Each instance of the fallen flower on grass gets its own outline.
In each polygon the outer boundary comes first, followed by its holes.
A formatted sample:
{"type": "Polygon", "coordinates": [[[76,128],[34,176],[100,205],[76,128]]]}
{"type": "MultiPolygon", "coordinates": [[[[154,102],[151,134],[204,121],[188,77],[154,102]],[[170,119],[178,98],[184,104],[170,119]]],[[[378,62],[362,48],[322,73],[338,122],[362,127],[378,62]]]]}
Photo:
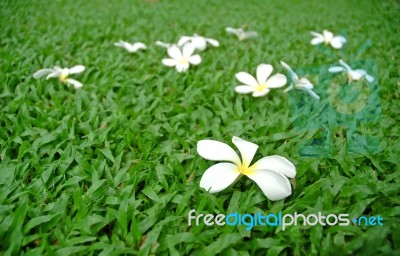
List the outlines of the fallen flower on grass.
{"type": "Polygon", "coordinates": [[[203,37],[196,34],[192,35],[194,36],[182,36],[178,42],[178,46],[180,46],[180,47],[189,42],[193,44],[196,50],[204,51],[206,49],[207,45],[207,44],[211,44],[212,46],[217,47],[220,45],[218,41],[215,39],[203,37]]]}
{"type": "Polygon", "coordinates": [[[234,90],[238,93],[243,94],[253,93],[251,94],[255,97],[260,97],[265,95],[273,88],[278,88],[282,87],[286,84],[287,80],[284,75],[279,73],[274,75],[269,78],[274,68],[269,64],[260,64],[257,68],[257,79],[252,76],[246,72],[240,72],[236,74],[236,78],[244,84],[242,85],[236,86],[234,90]]]}
{"type": "Polygon", "coordinates": [[[358,69],[354,70],[346,63],[343,60],[339,60],[339,64],[342,66],[334,66],[329,68],[328,70],[331,74],[332,73],[346,72],[348,78],[348,82],[357,81],[361,79],[363,76],[368,82],[372,82],[374,81],[374,77],[373,77],[366,72],[366,71],[362,69],[358,69]]]}
{"type": "Polygon", "coordinates": [[[227,27],[225,30],[227,33],[234,34],[237,36],[240,41],[242,41],[249,38],[257,37],[258,33],[254,31],[245,31],[241,28],[235,28],[227,27]]]}
{"type": "Polygon", "coordinates": [[[167,58],[162,60],[162,63],[167,66],[171,67],[175,66],[176,70],[179,72],[183,72],[187,70],[189,68],[190,64],[195,65],[197,65],[201,63],[201,57],[197,54],[193,55],[195,48],[192,43],[188,43],[183,46],[181,50],[178,46],[174,45],[168,48],[167,52],[168,54],[171,58],[167,58]]]}
{"type": "Polygon", "coordinates": [[[69,78],[67,77],[71,74],[77,74],[83,72],[86,68],[82,65],[78,65],[71,68],[63,68],[56,66],[52,69],[43,69],[39,70],[33,74],[34,79],[38,79],[46,75],[46,80],[50,79],[51,78],[57,78],[62,82],[68,85],[73,85],[75,89],[79,89],[83,86],[80,82],[74,79],[69,78]]]}
{"type": "Polygon", "coordinates": [[[296,169],[294,165],[284,157],[275,155],[262,158],[254,164],[249,166],[259,146],[255,144],[234,136],[232,140],[233,144],[238,148],[241,155],[241,160],[237,154],[228,144],[213,140],[202,140],[197,143],[197,151],[199,155],[208,160],[219,161],[229,161],[216,164],[208,168],[203,175],[200,182],[200,187],[205,189],[211,193],[219,192],[225,189],[244,175],[253,180],[261,189],[266,197],[271,200],[281,200],[291,195],[292,191],[290,183],[287,177],[294,178],[296,174],[296,169]]]}
{"type": "Polygon", "coordinates": [[[282,61],[281,60],[281,65],[288,71],[291,78],[291,83],[289,87],[284,90],[284,92],[288,92],[294,88],[305,91],[306,92],[311,96],[316,99],[320,99],[320,98],[313,90],[312,92],[313,86],[313,85],[308,79],[304,77],[300,79],[299,78],[297,74],[293,71],[289,65],[282,61]]]}
{"type": "Polygon", "coordinates": [[[118,42],[114,43],[115,46],[124,48],[125,49],[129,52],[132,53],[134,53],[140,50],[144,50],[148,48],[146,46],[145,44],[141,42],[137,42],[132,44],[128,42],[121,40],[118,42]]]}
{"type": "Polygon", "coordinates": [[[312,31],[311,34],[315,37],[311,40],[311,44],[313,45],[317,45],[323,43],[326,45],[330,45],[335,49],[339,49],[343,47],[344,43],[346,43],[346,38],[340,35],[336,36],[331,32],[327,30],[323,30],[323,32],[322,34],[315,32],[312,31]]]}

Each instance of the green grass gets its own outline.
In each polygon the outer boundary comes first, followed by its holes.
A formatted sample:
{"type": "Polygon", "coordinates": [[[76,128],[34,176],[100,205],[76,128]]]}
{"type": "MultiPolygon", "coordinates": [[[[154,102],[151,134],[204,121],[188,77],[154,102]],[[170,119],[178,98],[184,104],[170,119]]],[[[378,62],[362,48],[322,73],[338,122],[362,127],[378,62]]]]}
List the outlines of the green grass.
{"type": "MultiPolygon", "coordinates": [[[[179,0],[154,2],[126,1],[36,1],[0,1],[0,90],[0,254],[5,255],[245,255],[394,255],[400,253],[400,160],[400,77],[399,61],[400,35],[399,3],[395,1],[291,1],[191,1],[179,0]],[[317,131],[298,131],[291,120],[298,118],[290,111],[289,95],[303,95],[299,92],[284,93],[276,89],[265,97],[257,99],[234,93],[235,73],[242,71],[254,72],[258,63],[271,63],[277,72],[284,72],[278,63],[282,59],[295,68],[320,67],[335,63],[340,58],[350,61],[373,60],[377,67],[381,111],[379,121],[363,124],[364,132],[371,132],[380,137],[380,151],[373,153],[355,154],[346,150],[346,129],[338,126],[332,135],[332,154],[325,157],[304,157],[298,151],[304,141],[318,136],[317,131]],[[246,178],[219,194],[210,194],[199,188],[200,175],[215,162],[203,160],[196,152],[196,141],[209,138],[229,143],[234,134],[261,146],[255,158],[275,154],[287,157],[296,165],[297,173],[293,194],[283,201],[270,202],[254,183],[246,178]],[[285,231],[275,227],[257,227],[247,232],[244,227],[187,226],[187,214],[192,208],[201,213],[261,212],[308,213],[348,213],[352,216],[379,215],[384,218],[384,226],[362,227],[352,225],[347,227],[291,226],[285,231]],[[174,43],[180,36],[194,33],[218,39],[222,45],[218,48],[209,48],[201,54],[203,62],[182,75],[160,62],[166,55],[165,50],[154,45],[156,39],[174,43]],[[57,65],[69,67],[78,64],[86,65],[87,71],[73,77],[85,84],[81,91],[69,88],[55,80],[36,80],[31,77],[36,70],[57,65]],[[310,32],[323,29],[346,34],[348,41],[344,50],[326,54],[321,48],[310,46],[310,32]],[[225,26],[238,27],[244,24],[261,35],[257,38],[241,42],[224,31],[225,26]],[[120,39],[145,42],[150,48],[133,56],[112,44],[120,39]],[[363,52],[356,53],[368,38],[373,45],[363,52]]],[[[325,89],[315,84],[317,92],[325,89]]]]}

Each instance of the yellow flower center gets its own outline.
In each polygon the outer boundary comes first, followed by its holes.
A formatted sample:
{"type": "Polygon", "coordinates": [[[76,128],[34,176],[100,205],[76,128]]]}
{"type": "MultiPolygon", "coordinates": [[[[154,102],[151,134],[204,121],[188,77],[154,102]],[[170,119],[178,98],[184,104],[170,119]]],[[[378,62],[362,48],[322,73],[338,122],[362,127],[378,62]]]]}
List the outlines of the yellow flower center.
{"type": "Polygon", "coordinates": [[[69,74],[61,74],[59,78],[60,81],[63,82],[67,79],[68,75],[69,74]]]}
{"type": "Polygon", "coordinates": [[[251,166],[249,167],[248,165],[240,163],[242,164],[238,165],[238,171],[243,175],[248,175],[252,173],[254,168],[251,166]]]}
{"type": "Polygon", "coordinates": [[[179,64],[183,65],[184,64],[188,63],[188,59],[187,58],[183,58],[179,60],[179,64]]]}
{"type": "Polygon", "coordinates": [[[262,93],[260,92],[262,92],[266,90],[267,89],[267,85],[265,84],[260,84],[255,88],[256,92],[262,93]]]}

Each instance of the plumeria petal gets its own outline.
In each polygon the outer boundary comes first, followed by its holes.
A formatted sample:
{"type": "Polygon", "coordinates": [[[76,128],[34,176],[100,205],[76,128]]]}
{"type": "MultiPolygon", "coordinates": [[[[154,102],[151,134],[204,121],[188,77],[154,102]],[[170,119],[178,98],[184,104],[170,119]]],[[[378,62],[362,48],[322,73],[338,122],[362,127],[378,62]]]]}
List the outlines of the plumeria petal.
{"type": "Polygon", "coordinates": [[[186,36],[182,36],[179,40],[177,44],[178,46],[182,46],[187,43],[191,41],[192,39],[192,37],[186,36]]]}
{"type": "Polygon", "coordinates": [[[296,169],[295,167],[290,161],[283,157],[275,155],[271,156],[268,156],[261,159],[255,163],[252,167],[254,171],[259,170],[269,170],[277,172],[283,174],[288,177],[293,178],[295,177],[296,173],[296,169]]]}
{"type": "Polygon", "coordinates": [[[323,35],[325,39],[325,40],[329,42],[333,37],[333,33],[327,30],[323,30],[323,35]]]}
{"type": "Polygon", "coordinates": [[[224,143],[218,141],[212,140],[202,140],[197,143],[197,151],[199,155],[208,160],[219,161],[228,161],[236,164],[240,164],[241,162],[239,157],[235,151],[228,145],[224,143]]]}
{"type": "Polygon", "coordinates": [[[274,201],[283,199],[289,196],[292,192],[289,180],[282,174],[269,170],[258,170],[246,175],[251,179],[256,182],[263,192],[266,197],[271,200],[274,201]]]}
{"type": "Polygon", "coordinates": [[[238,166],[234,164],[230,163],[218,163],[208,168],[203,175],[200,181],[200,187],[203,188],[211,193],[219,192],[225,189],[229,186],[239,177],[240,173],[238,170],[238,166]]]}
{"type": "Polygon", "coordinates": [[[257,37],[258,35],[258,33],[254,31],[246,31],[248,32],[243,32],[242,36],[241,37],[242,40],[250,38],[257,37]]]}
{"type": "Polygon", "coordinates": [[[265,84],[268,78],[271,74],[273,70],[273,67],[269,64],[261,64],[259,65],[258,65],[256,73],[258,83],[261,84],[265,84]]]}
{"type": "Polygon", "coordinates": [[[180,50],[177,45],[172,45],[172,46],[168,48],[167,52],[170,57],[174,59],[178,59],[182,58],[182,54],[180,50]]]}
{"type": "Polygon", "coordinates": [[[215,47],[219,47],[220,44],[218,40],[210,38],[205,38],[205,39],[207,42],[208,43],[215,47]]]}
{"type": "Polygon", "coordinates": [[[166,58],[167,59],[163,59],[162,62],[164,65],[171,67],[176,65],[177,64],[177,60],[176,59],[166,58]]]}
{"type": "Polygon", "coordinates": [[[74,66],[68,70],[68,73],[71,74],[75,74],[83,72],[85,69],[86,68],[82,65],[78,65],[74,66]]]}
{"type": "Polygon", "coordinates": [[[269,93],[270,89],[267,88],[262,91],[254,91],[252,95],[254,97],[260,97],[264,96],[269,93]]]}
{"type": "Polygon", "coordinates": [[[258,86],[258,82],[257,81],[253,76],[246,72],[240,72],[235,75],[238,80],[242,83],[246,85],[252,86],[254,87],[258,86]]]}
{"type": "Polygon", "coordinates": [[[313,45],[315,45],[320,44],[324,42],[324,39],[320,37],[315,37],[317,38],[313,38],[310,43],[313,45]]]}
{"type": "Polygon", "coordinates": [[[345,71],[345,68],[340,66],[334,66],[332,67],[331,67],[327,70],[331,73],[336,73],[345,71]]]}
{"type": "Polygon", "coordinates": [[[143,50],[147,49],[147,47],[144,43],[140,42],[137,42],[133,44],[132,47],[133,52],[136,52],[141,49],[143,50]]]}
{"type": "Polygon", "coordinates": [[[314,98],[319,100],[320,98],[315,92],[310,89],[306,90],[305,90],[310,96],[314,98]]]}
{"type": "Polygon", "coordinates": [[[322,34],[312,31],[310,32],[312,36],[313,35],[315,37],[322,38],[323,40],[324,36],[322,34]]]}
{"type": "Polygon", "coordinates": [[[306,89],[313,89],[313,84],[306,78],[304,77],[299,80],[298,81],[297,86],[298,84],[298,87],[306,89]]]}
{"type": "Polygon", "coordinates": [[[240,85],[235,87],[235,91],[240,94],[247,94],[255,91],[255,88],[251,86],[245,85],[240,85]]]}
{"type": "Polygon", "coordinates": [[[189,61],[190,64],[197,65],[201,63],[201,59],[200,55],[196,54],[197,55],[190,56],[188,61],[189,61]]]}
{"type": "Polygon", "coordinates": [[[364,74],[365,70],[363,73],[360,73],[356,71],[350,70],[352,71],[349,71],[347,72],[350,77],[354,80],[356,80],[356,81],[361,79],[361,77],[363,77],[365,73],[364,74]]]}
{"type": "Polygon", "coordinates": [[[184,45],[182,51],[182,56],[186,58],[190,57],[193,53],[195,50],[195,48],[193,44],[192,43],[188,43],[184,45]]]}
{"type": "Polygon", "coordinates": [[[267,80],[266,84],[268,88],[278,88],[282,87],[286,84],[287,80],[286,76],[284,76],[284,75],[279,73],[274,75],[267,80]]]}
{"type": "Polygon", "coordinates": [[[368,74],[367,74],[364,76],[367,81],[371,83],[372,82],[374,81],[374,77],[368,74]]]}
{"type": "Polygon", "coordinates": [[[33,74],[33,77],[36,79],[42,78],[41,77],[49,74],[54,72],[54,70],[52,69],[41,69],[37,71],[33,74]]]}
{"type": "Polygon", "coordinates": [[[156,41],[155,44],[164,48],[168,48],[173,45],[171,44],[160,41],[156,41]]]}
{"type": "Polygon", "coordinates": [[[351,71],[352,70],[350,66],[342,60],[340,58],[339,63],[339,64],[343,66],[346,70],[351,71]]]}
{"type": "Polygon", "coordinates": [[[195,49],[202,51],[206,49],[207,43],[205,39],[205,38],[198,36],[194,36],[196,37],[192,37],[191,42],[194,45],[195,49]]]}
{"type": "Polygon", "coordinates": [[[258,145],[248,141],[242,139],[238,137],[234,136],[232,140],[232,141],[239,150],[241,154],[242,158],[242,164],[245,166],[249,166],[258,148],[258,145]]]}
{"type": "Polygon", "coordinates": [[[175,67],[177,68],[175,69],[179,72],[183,72],[187,71],[189,67],[189,63],[188,62],[182,63],[180,63],[178,62],[175,67]]]}
{"type": "Polygon", "coordinates": [[[82,83],[81,83],[78,81],[74,79],[69,79],[71,78],[67,79],[66,78],[65,83],[73,85],[75,89],[78,89],[82,87],[83,86],[82,83]]]}
{"type": "Polygon", "coordinates": [[[57,71],[50,73],[51,74],[47,75],[46,80],[50,79],[51,78],[59,77],[63,72],[63,70],[59,70],[61,71],[57,71]]]}
{"type": "Polygon", "coordinates": [[[228,26],[225,30],[227,33],[234,34],[238,36],[242,33],[241,32],[243,33],[243,31],[239,32],[241,31],[238,29],[233,28],[229,27],[228,26]]]}
{"type": "Polygon", "coordinates": [[[343,42],[341,38],[339,37],[333,37],[330,41],[330,45],[335,49],[339,49],[343,47],[343,42]]]}
{"type": "Polygon", "coordinates": [[[288,64],[282,61],[280,61],[281,65],[288,71],[293,81],[294,80],[298,80],[298,76],[297,75],[288,64]]]}

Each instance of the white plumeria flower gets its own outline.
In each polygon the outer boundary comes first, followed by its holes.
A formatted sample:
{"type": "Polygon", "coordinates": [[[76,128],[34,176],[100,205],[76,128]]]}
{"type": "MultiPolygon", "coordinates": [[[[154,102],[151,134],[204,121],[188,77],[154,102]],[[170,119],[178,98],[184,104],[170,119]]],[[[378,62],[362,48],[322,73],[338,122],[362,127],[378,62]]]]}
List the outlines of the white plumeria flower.
{"type": "Polygon", "coordinates": [[[196,50],[204,51],[206,49],[207,45],[207,44],[211,44],[212,46],[217,47],[220,45],[218,41],[214,39],[210,38],[203,37],[196,34],[192,35],[194,36],[182,36],[178,42],[178,46],[180,46],[180,47],[189,42],[193,44],[196,50]]]}
{"type": "Polygon", "coordinates": [[[339,60],[339,64],[342,66],[334,66],[329,68],[328,70],[330,73],[347,72],[348,82],[352,82],[353,80],[357,81],[361,79],[363,76],[368,82],[372,82],[374,81],[374,77],[373,77],[366,72],[366,71],[362,69],[358,69],[354,70],[346,63],[342,60],[339,60]]]}
{"type": "Polygon", "coordinates": [[[174,45],[168,48],[167,52],[168,54],[171,58],[167,58],[162,60],[163,65],[170,66],[170,67],[175,66],[176,70],[179,72],[183,72],[187,70],[189,68],[190,64],[195,65],[197,65],[201,63],[201,58],[198,54],[192,55],[195,51],[195,47],[190,43],[188,43],[183,46],[181,50],[178,46],[174,45]]]}
{"type": "Polygon", "coordinates": [[[291,79],[291,83],[289,87],[284,90],[284,92],[288,92],[294,88],[305,91],[311,96],[316,99],[320,99],[320,98],[313,90],[312,92],[313,86],[313,85],[308,79],[304,77],[300,79],[297,74],[293,71],[289,65],[282,61],[281,60],[281,65],[289,72],[291,79]]]}
{"type": "Polygon", "coordinates": [[[323,43],[327,45],[329,44],[335,49],[340,49],[346,42],[346,38],[340,35],[336,36],[334,36],[332,32],[325,30],[323,30],[323,34],[322,34],[315,32],[312,31],[311,34],[315,37],[311,40],[311,44],[313,45],[317,45],[323,43]]]}
{"type": "Polygon", "coordinates": [[[278,88],[282,87],[286,84],[287,80],[285,75],[279,73],[274,75],[269,78],[274,68],[269,64],[260,64],[257,68],[257,74],[256,72],[257,79],[253,77],[253,76],[246,72],[240,72],[235,75],[237,79],[245,85],[240,85],[235,87],[235,91],[238,93],[243,94],[253,93],[251,94],[255,97],[260,97],[265,95],[269,92],[271,88],[278,88]]]}
{"type": "Polygon", "coordinates": [[[294,178],[296,174],[296,169],[294,165],[284,157],[275,155],[262,158],[254,164],[249,166],[258,148],[256,144],[249,142],[238,137],[233,137],[232,142],[239,149],[241,156],[241,160],[235,151],[228,144],[213,140],[202,140],[197,143],[197,151],[199,155],[208,160],[219,161],[229,161],[216,164],[207,169],[203,175],[200,182],[200,187],[205,189],[211,193],[219,192],[225,189],[244,175],[256,182],[268,199],[273,200],[281,200],[291,195],[292,191],[290,183],[287,177],[294,178]]]}
{"type": "Polygon", "coordinates": [[[246,31],[246,32],[241,28],[234,28],[228,27],[225,29],[227,33],[234,34],[237,36],[240,41],[242,41],[249,38],[256,37],[257,37],[258,33],[254,31],[246,31]]]}
{"type": "Polygon", "coordinates": [[[75,89],[79,89],[83,86],[80,82],[74,79],[69,78],[67,77],[71,74],[77,74],[83,72],[86,68],[82,65],[76,65],[78,66],[74,66],[71,68],[63,68],[56,66],[52,69],[43,69],[39,70],[33,74],[34,79],[38,79],[46,75],[46,80],[50,79],[51,78],[59,78],[60,81],[67,84],[68,85],[73,85],[75,89]]]}
{"type": "Polygon", "coordinates": [[[118,42],[114,43],[115,46],[124,48],[125,49],[129,52],[132,53],[134,53],[140,50],[144,50],[148,48],[147,47],[144,43],[140,42],[137,42],[132,44],[128,42],[121,40],[118,42]]]}

